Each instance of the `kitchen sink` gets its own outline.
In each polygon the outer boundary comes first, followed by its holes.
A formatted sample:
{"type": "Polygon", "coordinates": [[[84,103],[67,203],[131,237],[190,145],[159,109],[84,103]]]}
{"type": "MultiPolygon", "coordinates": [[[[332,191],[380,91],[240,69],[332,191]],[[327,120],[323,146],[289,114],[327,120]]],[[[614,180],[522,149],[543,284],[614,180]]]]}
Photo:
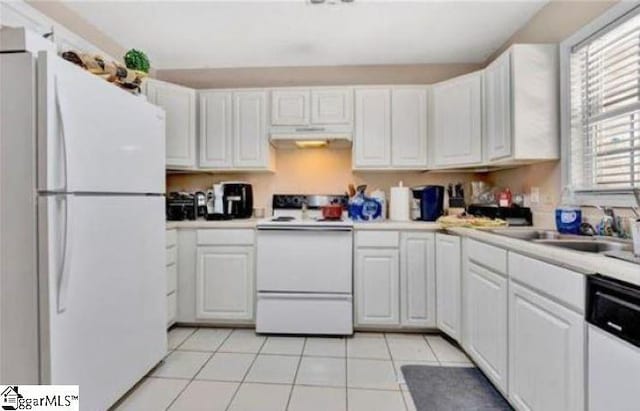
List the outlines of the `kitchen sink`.
{"type": "MultiPolygon", "coordinates": [[[[500,229],[492,229],[487,231],[493,232],[492,233],[508,237],[518,239],[529,241],[547,239],[559,239],[567,236],[551,230],[544,230],[528,228],[502,228],[500,229]]],[[[569,237],[575,237],[574,235],[569,237]]]]}
{"type": "Polygon", "coordinates": [[[562,248],[590,253],[604,253],[616,251],[632,251],[632,242],[619,239],[613,239],[608,237],[596,236],[592,237],[567,234],[562,234],[552,230],[544,230],[529,228],[500,228],[487,231],[503,236],[547,245],[562,248]]]}
{"type": "Polygon", "coordinates": [[[629,251],[632,249],[632,245],[625,242],[620,241],[602,240],[598,238],[581,240],[573,239],[546,239],[532,240],[537,243],[549,245],[551,246],[586,252],[593,253],[602,253],[614,251],[629,251]]]}

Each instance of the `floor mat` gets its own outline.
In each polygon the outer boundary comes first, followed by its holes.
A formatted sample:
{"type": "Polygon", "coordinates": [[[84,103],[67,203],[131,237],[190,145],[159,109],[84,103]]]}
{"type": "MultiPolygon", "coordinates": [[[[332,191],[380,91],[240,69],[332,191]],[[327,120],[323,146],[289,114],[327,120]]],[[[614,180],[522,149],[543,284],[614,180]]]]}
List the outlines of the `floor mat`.
{"type": "Polygon", "coordinates": [[[472,367],[449,367],[414,365],[406,365],[401,367],[403,375],[415,404],[417,411],[456,411],[465,410],[484,411],[513,410],[510,406],[478,368],[472,367]]]}

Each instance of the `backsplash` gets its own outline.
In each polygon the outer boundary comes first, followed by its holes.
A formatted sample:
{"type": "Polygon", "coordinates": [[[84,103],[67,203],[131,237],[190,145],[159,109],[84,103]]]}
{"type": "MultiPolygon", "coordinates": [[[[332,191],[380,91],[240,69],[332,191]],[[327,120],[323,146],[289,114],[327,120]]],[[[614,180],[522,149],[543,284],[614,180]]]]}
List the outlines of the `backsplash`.
{"type": "Polygon", "coordinates": [[[167,191],[193,191],[207,189],[217,182],[227,180],[234,181],[247,181],[254,186],[254,208],[265,208],[269,213],[271,205],[271,196],[275,193],[298,193],[302,194],[323,193],[340,194],[345,192],[349,183],[357,185],[366,184],[369,191],[379,188],[385,191],[388,197],[390,187],[397,185],[402,180],[405,186],[415,186],[427,184],[438,184],[442,185],[459,182],[467,183],[473,180],[483,179],[483,175],[471,173],[388,172],[364,172],[352,170],[352,151],[348,149],[292,149],[290,150],[276,150],[276,173],[219,173],[167,174],[167,191]]]}
{"type": "MultiPolygon", "coordinates": [[[[555,229],[555,209],[560,203],[562,190],[561,161],[554,161],[493,172],[488,175],[488,182],[497,187],[508,187],[515,192],[522,192],[528,195],[531,191],[531,187],[538,187],[540,194],[540,202],[536,204],[530,204],[533,214],[534,225],[541,228],[555,229]]],[[[594,225],[598,223],[602,216],[602,212],[594,207],[582,207],[583,213],[583,220],[594,225]]],[[[627,219],[633,217],[632,211],[627,208],[615,208],[616,214],[627,219]]]]}

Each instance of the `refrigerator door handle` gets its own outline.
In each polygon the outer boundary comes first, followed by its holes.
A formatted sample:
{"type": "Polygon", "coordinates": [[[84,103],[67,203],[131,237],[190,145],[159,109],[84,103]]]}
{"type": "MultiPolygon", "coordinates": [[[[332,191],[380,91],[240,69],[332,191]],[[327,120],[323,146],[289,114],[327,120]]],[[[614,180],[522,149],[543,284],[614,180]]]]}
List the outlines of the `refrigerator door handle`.
{"type": "Polygon", "coordinates": [[[57,309],[58,313],[63,313],[67,307],[67,299],[69,287],[69,283],[71,271],[70,267],[73,241],[72,236],[73,231],[72,228],[73,214],[72,209],[73,199],[73,195],[67,195],[63,197],[65,202],[64,244],[63,251],[63,259],[60,268],[58,277],[57,298],[57,309]]]}
{"type": "Polygon", "coordinates": [[[67,192],[69,187],[68,178],[69,174],[68,155],[68,146],[65,132],[63,111],[60,96],[60,89],[57,75],[54,80],[55,88],[55,99],[56,111],[58,119],[59,127],[59,131],[62,141],[63,164],[64,166],[64,186],[61,188],[53,191],[60,192],[67,192]]]}

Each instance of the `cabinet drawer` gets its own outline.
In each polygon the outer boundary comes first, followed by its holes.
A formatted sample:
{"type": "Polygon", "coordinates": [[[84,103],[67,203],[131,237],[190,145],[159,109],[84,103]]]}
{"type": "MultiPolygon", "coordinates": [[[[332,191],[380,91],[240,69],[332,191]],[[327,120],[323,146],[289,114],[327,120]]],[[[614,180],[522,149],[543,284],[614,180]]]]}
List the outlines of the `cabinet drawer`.
{"type": "Polygon", "coordinates": [[[171,294],[173,292],[177,290],[177,266],[176,262],[171,264],[167,265],[166,269],[167,281],[167,294],[171,294]]]}
{"type": "Polygon", "coordinates": [[[356,234],[356,247],[390,247],[397,248],[399,245],[400,237],[400,233],[396,231],[358,231],[356,234]]]}
{"type": "Polygon", "coordinates": [[[585,309],[585,276],[567,269],[547,263],[512,252],[509,255],[509,272],[510,278],[519,282],[533,289],[544,293],[562,303],[582,313],[585,309]]]}
{"type": "Polygon", "coordinates": [[[176,294],[175,292],[167,296],[167,325],[169,326],[175,322],[177,311],[177,307],[176,294]]]}
{"type": "Polygon", "coordinates": [[[166,233],[166,247],[168,248],[176,246],[177,242],[177,230],[173,229],[174,230],[167,230],[166,233]]]}
{"type": "Polygon", "coordinates": [[[205,230],[197,230],[197,245],[254,245],[255,234],[254,230],[248,229],[207,229],[205,230]]]}
{"type": "Polygon", "coordinates": [[[177,261],[177,247],[174,247],[166,249],[166,265],[175,264],[177,261]]]}
{"type": "Polygon", "coordinates": [[[506,275],[507,271],[507,251],[503,249],[471,239],[467,239],[467,254],[468,258],[485,267],[495,271],[495,272],[506,275]]]}

